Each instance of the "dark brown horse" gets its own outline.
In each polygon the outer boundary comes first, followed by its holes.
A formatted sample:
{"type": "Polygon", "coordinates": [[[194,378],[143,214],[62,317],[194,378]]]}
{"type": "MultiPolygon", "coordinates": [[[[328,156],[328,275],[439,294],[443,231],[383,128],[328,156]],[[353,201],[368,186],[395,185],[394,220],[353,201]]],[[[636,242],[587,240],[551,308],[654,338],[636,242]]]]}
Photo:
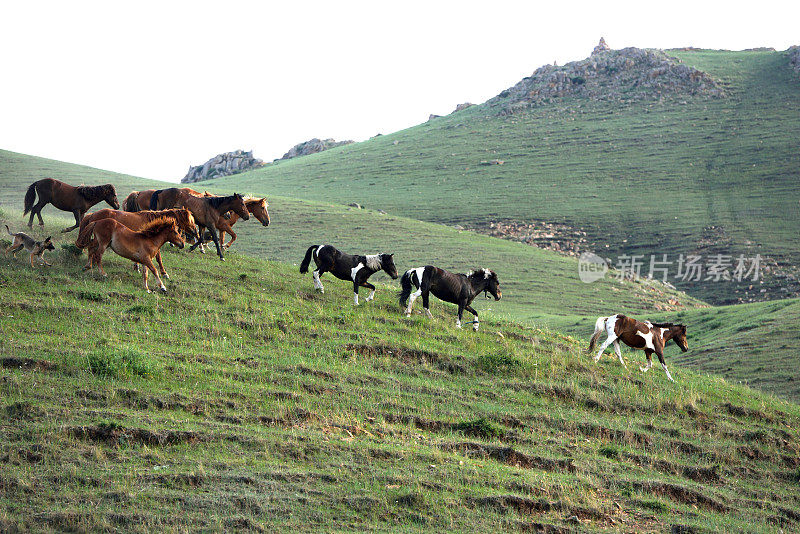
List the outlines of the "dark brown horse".
{"type": "Polygon", "coordinates": [[[151,196],[149,204],[145,209],[156,210],[168,209],[176,207],[180,204],[185,196],[204,197],[215,196],[207,192],[201,193],[188,187],[178,188],[173,187],[154,191],[151,196]]]}
{"type": "MultiPolygon", "coordinates": [[[[91,269],[91,258],[95,253],[98,245],[96,241],[92,239],[94,233],[87,231],[88,224],[101,220],[111,218],[121,223],[130,229],[136,231],[140,231],[153,220],[163,218],[173,219],[177,223],[179,230],[189,237],[196,237],[196,225],[193,216],[190,211],[184,208],[179,208],[170,210],[129,212],[109,209],[105,208],[87,215],[83,218],[75,245],[81,249],[88,247],[89,261],[85,269],[91,269]]],[[[169,279],[169,276],[165,270],[159,250],[155,257],[162,275],[169,279]]]]}
{"type": "Polygon", "coordinates": [[[590,341],[589,352],[593,352],[600,335],[605,331],[608,337],[601,346],[593,361],[598,362],[603,353],[608,346],[613,344],[615,352],[623,366],[627,367],[622,357],[619,344],[620,340],[631,348],[644,350],[647,358],[647,367],[640,367],[641,372],[645,372],[652,368],[652,355],[655,351],[669,380],[674,381],[666,366],[663,354],[664,348],[668,341],[674,340],[684,353],[688,350],[688,344],[686,336],[686,326],[681,324],[641,322],[621,314],[617,314],[607,317],[601,317],[597,319],[594,333],[590,341]]]}
{"type": "Polygon", "coordinates": [[[151,189],[140,191],[132,191],[125,199],[122,204],[122,210],[129,212],[137,212],[149,209],[150,199],[155,190],[151,189]]]}
{"type": "Polygon", "coordinates": [[[57,209],[73,213],[76,222],[74,226],[63,229],[62,232],[67,232],[79,227],[82,218],[91,207],[104,200],[115,209],[120,209],[114,186],[110,184],[95,186],[72,186],[57,180],[48,178],[37,181],[30,185],[24,198],[24,215],[30,214],[28,226],[32,227],[34,215],[38,217],[39,225],[44,225],[41,214],[42,208],[51,202],[57,209]],[[38,193],[38,202],[34,203],[38,193]]]}
{"type": "Polygon", "coordinates": [[[92,233],[98,245],[95,251],[90,257],[90,265],[96,264],[102,275],[106,276],[102,266],[102,256],[105,250],[109,247],[119,255],[145,266],[143,273],[144,286],[148,293],[150,292],[147,282],[149,269],[158,279],[161,291],[167,291],[152,261],[164,243],[169,242],[182,249],[185,242],[174,220],[170,218],[162,217],[149,222],[139,231],[134,231],[113,219],[104,219],[90,223],[86,226],[86,230],[92,233]]]}
{"type": "MultiPolygon", "coordinates": [[[[233,231],[232,226],[238,221],[239,217],[237,213],[233,213],[226,219],[224,215],[216,222],[216,227],[219,231],[219,237],[221,245],[225,248],[229,248],[237,238],[236,234],[233,231]],[[233,236],[227,246],[224,241],[225,232],[233,236]]],[[[269,226],[270,220],[266,198],[245,198],[245,204],[249,213],[252,215],[265,226],[269,226]]]]}
{"type": "Polygon", "coordinates": [[[231,210],[244,220],[249,220],[249,214],[242,195],[236,193],[230,196],[222,197],[210,197],[196,196],[189,194],[182,194],[177,207],[185,207],[191,211],[197,224],[200,228],[198,241],[190,249],[190,251],[203,244],[204,234],[207,229],[215,245],[220,259],[224,261],[222,249],[215,230],[216,224],[222,215],[231,210]]]}

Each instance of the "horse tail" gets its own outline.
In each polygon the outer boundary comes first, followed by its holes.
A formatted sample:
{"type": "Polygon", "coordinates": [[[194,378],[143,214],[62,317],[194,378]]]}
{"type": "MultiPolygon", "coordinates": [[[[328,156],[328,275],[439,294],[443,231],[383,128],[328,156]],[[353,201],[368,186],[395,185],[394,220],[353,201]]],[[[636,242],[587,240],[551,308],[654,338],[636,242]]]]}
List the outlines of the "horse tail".
{"type": "Polygon", "coordinates": [[[399,302],[402,307],[406,307],[408,299],[412,291],[412,278],[414,270],[412,269],[405,272],[400,281],[401,289],[399,296],[399,302]]]}
{"type": "Polygon", "coordinates": [[[123,203],[122,208],[124,211],[131,212],[138,212],[139,210],[137,199],[139,191],[132,191],[126,198],[123,203]]]}
{"type": "Polygon", "coordinates": [[[314,245],[308,248],[304,258],[300,266],[300,273],[307,273],[314,251],[320,247],[318,245],[314,245]]]}
{"type": "Polygon", "coordinates": [[[8,234],[13,236],[15,234],[11,233],[10,229],[7,224],[5,226],[7,230],[8,234]]]}
{"type": "Polygon", "coordinates": [[[90,222],[80,229],[79,234],[74,245],[80,249],[86,248],[91,242],[96,221],[90,222]]]}
{"type": "Polygon", "coordinates": [[[33,182],[28,188],[24,198],[24,211],[23,216],[28,214],[32,208],[36,197],[36,188],[37,182],[33,182]]]}
{"type": "Polygon", "coordinates": [[[597,342],[600,336],[605,329],[606,319],[607,321],[608,317],[599,317],[596,322],[594,334],[591,338],[590,343],[588,350],[589,353],[593,352],[597,342]]]}
{"type": "Polygon", "coordinates": [[[155,191],[154,191],[150,199],[150,203],[149,208],[151,210],[157,210],[158,202],[158,198],[159,194],[164,190],[157,190],[155,191]]]}

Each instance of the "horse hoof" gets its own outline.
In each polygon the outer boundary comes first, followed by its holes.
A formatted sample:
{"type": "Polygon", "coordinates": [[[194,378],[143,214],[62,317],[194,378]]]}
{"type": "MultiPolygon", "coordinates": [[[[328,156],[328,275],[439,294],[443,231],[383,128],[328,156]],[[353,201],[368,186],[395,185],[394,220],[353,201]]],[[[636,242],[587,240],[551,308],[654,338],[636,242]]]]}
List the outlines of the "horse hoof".
{"type": "Polygon", "coordinates": [[[167,292],[167,291],[166,287],[162,286],[161,285],[160,290],[161,292],[166,294],[167,292]]]}
{"type": "Polygon", "coordinates": [[[479,326],[476,324],[474,326],[473,324],[473,329],[476,333],[479,330],[479,326]]]}
{"type": "Polygon", "coordinates": [[[166,279],[170,279],[170,276],[165,272],[161,274],[163,275],[166,279]]]}

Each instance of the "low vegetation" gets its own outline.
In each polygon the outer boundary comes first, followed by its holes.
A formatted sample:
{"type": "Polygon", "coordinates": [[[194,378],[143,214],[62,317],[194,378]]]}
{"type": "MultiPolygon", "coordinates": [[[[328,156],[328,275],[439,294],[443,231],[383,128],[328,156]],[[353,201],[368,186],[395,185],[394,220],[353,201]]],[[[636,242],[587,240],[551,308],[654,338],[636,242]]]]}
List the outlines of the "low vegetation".
{"type": "Polygon", "coordinates": [[[348,284],[329,281],[323,296],[293,266],[232,252],[224,264],[208,254],[164,251],[170,275],[167,295],[147,295],[129,263],[109,253],[106,279],[80,270],[84,260],[68,248],[57,248],[54,267],[32,270],[23,259],[0,258],[0,296],[2,300],[0,348],[0,530],[66,531],[99,530],[152,531],[334,529],[453,530],[658,530],[677,524],[686,530],[769,531],[797,529],[800,518],[797,475],[800,464],[800,408],[767,395],[673,365],[675,385],[656,369],[644,376],[608,358],[596,366],[585,353],[585,343],[556,332],[486,316],[478,333],[453,328],[453,307],[434,301],[434,319],[401,316],[394,288],[379,284],[376,301],[354,308],[348,284]]]}

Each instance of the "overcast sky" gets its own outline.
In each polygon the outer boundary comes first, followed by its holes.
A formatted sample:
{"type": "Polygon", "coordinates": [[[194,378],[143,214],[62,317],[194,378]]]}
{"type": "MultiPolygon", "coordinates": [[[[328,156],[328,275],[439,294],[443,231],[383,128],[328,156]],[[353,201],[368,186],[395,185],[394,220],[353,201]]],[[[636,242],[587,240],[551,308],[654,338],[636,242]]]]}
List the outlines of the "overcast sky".
{"type": "Polygon", "coordinates": [[[378,2],[205,2],[43,2],[20,0],[0,4],[2,71],[0,87],[0,148],[158,179],[178,181],[188,169],[222,152],[243,148],[268,161],[281,156],[290,146],[313,137],[364,140],[379,132],[388,133],[425,121],[430,113],[447,114],[460,102],[482,103],[544,64],[586,58],[602,35],[613,49],[628,46],[663,48],[686,46],[733,49],[769,46],[782,50],[800,42],[800,2],[751,2],[740,8],[730,2],[547,2],[378,2]]]}

